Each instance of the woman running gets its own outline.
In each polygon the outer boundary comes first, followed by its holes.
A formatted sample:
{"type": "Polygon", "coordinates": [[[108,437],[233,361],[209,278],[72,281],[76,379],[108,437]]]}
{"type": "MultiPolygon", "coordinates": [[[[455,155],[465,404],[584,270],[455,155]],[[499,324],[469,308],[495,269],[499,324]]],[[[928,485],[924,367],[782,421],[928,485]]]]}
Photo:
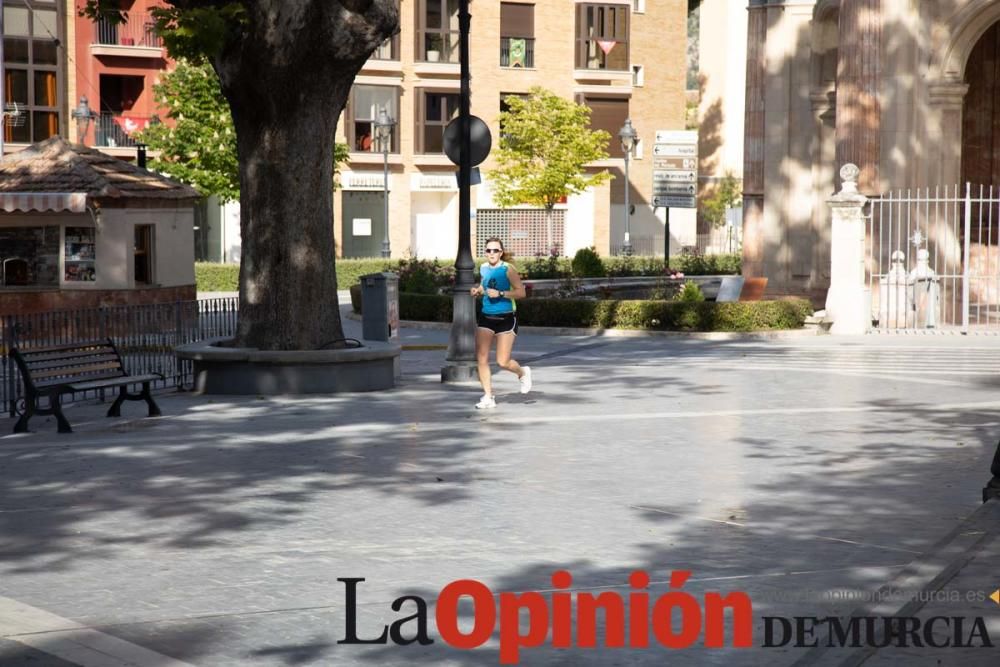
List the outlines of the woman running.
{"type": "Polygon", "coordinates": [[[509,257],[505,252],[502,241],[497,237],[487,239],[485,249],[487,262],[480,267],[481,280],[480,285],[470,290],[472,296],[483,296],[482,311],[478,319],[476,342],[478,373],[484,394],[476,405],[477,409],[495,408],[496,404],[492,389],[489,354],[492,343],[496,339],[496,361],[499,366],[517,375],[520,382],[520,393],[527,394],[532,388],[531,368],[520,365],[510,357],[515,338],[518,330],[515,299],[524,298],[526,293],[519,275],[514,267],[508,263],[509,257]]]}

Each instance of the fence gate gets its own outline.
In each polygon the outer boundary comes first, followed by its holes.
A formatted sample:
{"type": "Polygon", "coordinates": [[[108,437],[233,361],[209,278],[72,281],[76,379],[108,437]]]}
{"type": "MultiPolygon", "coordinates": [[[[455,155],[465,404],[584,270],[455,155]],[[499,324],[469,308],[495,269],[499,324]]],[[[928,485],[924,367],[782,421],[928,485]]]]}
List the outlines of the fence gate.
{"type": "Polygon", "coordinates": [[[1000,188],[967,185],[963,188],[940,187],[892,192],[883,197],[870,200],[866,239],[866,279],[870,290],[873,331],[1000,333],[1000,188]]]}

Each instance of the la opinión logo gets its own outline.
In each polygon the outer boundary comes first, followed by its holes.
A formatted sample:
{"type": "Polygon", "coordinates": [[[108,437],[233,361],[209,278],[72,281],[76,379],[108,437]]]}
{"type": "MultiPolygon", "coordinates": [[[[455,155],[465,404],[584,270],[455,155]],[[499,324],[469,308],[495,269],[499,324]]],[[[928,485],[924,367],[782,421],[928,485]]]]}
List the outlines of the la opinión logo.
{"type": "MultiPolygon", "coordinates": [[[[599,594],[569,591],[574,579],[568,571],[558,570],[551,575],[552,592],[494,593],[487,585],[472,579],[455,580],[442,588],[435,602],[434,620],[439,637],[452,648],[468,650],[480,647],[498,634],[500,664],[519,664],[522,649],[542,646],[548,639],[552,647],[592,649],[598,647],[598,612],[604,616],[603,648],[651,648],[652,638],[665,649],[687,649],[700,641],[707,648],[748,648],[753,646],[753,611],[751,598],[745,592],[706,592],[702,599],[681,590],[693,573],[683,570],[670,572],[669,591],[653,599],[647,590],[651,579],[645,571],[633,571],[628,580],[631,590],[624,594],[610,590],[599,594]],[[460,629],[459,603],[465,597],[472,603],[471,630],[460,629]]],[[[882,648],[887,646],[943,648],[962,647],[993,648],[983,617],[973,617],[967,626],[965,617],[938,617],[857,616],[845,619],[836,617],[764,616],[764,640],[759,648],[810,647],[882,648]],[[817,637],[817,631],[825,626],[829,632],[825,638],[817,637]]],[[[360,638],[357,626],[358,587],[366,578],[338,578],[346,587],[345,637],[337,644],[360,645],[393,643],[401,646],[435,644],[428,632],[428,601],[417,595],[403,595],[391,602],[392,611],[400,613],[411,604],[412,613],[383,626],[378,637],[360,638]]]]}
{"type": "MultiPolygon", "coordinates": [[[[553,591],[548,596],[538,592],[496,594],[482,582],[470,579],[456,580],[446,585],[437,596],[434,615],[438,636],[451,647],[468,650],[482,646],[499,630],[499,659],[501,664],[518,664],[522,648],[541,647],[551,635],[551,646],[558,648],[597,648],[597,611],[603,612],[605,631],[603,646],[610,648],[649,648],[652,636],[663,648],[680,649],[691,647],[701,638],[705,647],[718,648],[729,646],[743,648],[752,646],[753,613],[750,597],[742,592],[721,593],[707,592],[702,601],[681,589],[691,575],[691,571],[672,571],[670,578],[670,591],[652,600],[646,589],[651,579],[645,571],[634,571],[628,579],[632,590],[626,594],[610,591],[595,594],[568,591],[573,581],[569,571],[561,570],[551,574],[553,591]],[[464,632],[459,626],[459,601],[466,597],[473,603],[472,628],[464,632]],[[527,630],[522,633],[521,612],[527,612],[527,630]],[[727,634],[726,611],[731,612],[731,629],[727,634]],[[680,624],[671,622],[678,615],[680,624]]],[[[357,587],[365,578],[337,578],[345,584],[346,604],[345,636],[338,644],[366,644],[429,645],[435,642],[428,634],[428,603],[422,597],[414,595],[401,596],[391,603],[393,612],[402,612],[406,606],[412,605],[412,613],[384,626],[377,638],[360,638],[357,627],[357,587]]]]}

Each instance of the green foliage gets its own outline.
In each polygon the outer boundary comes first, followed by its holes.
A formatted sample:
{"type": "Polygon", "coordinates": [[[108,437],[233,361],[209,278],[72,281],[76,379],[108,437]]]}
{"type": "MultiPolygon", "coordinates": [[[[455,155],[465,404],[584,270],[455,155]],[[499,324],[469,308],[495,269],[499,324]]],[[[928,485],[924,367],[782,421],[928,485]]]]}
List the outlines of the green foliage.
{"type": "Polygon", "coordinates": [[[526,204],[550,209],[563,198],[608,180],[611,176],[605,171],[589,176],[582,171],[585,164],[607,158],[607,146],[611,136],[606,131],[588,129],[590,108],[565,99],[541,87],[533,87],[528,97],[512,96],[505,98],[510,110],[500,113],[501,139],[496,155],[497,167],[489,173],[495,200],[502,207],[526,204]]]}
{"type": "MultiPolygon", "coordinates": [[[[587,300],[583,299],[533,298],[518,301],[518,321],[524,326],[638,329],[666,331],[702,331],[744,332],[803,328],[806,317],[813,313],[811,303],[805,299],[788,299],[777,301],[734,302],[718,303],[712,302],[587,300]]],[[[425,295],[400,293],[400,317],[405,320],[449,322],[452,317],[452,297],[443,295],[425,295]]],[[[355,304],[355,313],[360,311],[360,293],[358,289],[358,300],[355,304]]]]}
{"type": "Polygon", "coordinates": [[[455,277],[454,265],[445,265],[433,260],[412,258],[399,260],[398,264],[393,270],[399,275],[399,291],[404,292],[423,294],[438,294],[441,288],[454,285],[455,277]]]}
{"type": "Polygon", "coordinates": [[[607,274],[604,264],[594,248],[582,248],[577,251],[571,263],[572,275],[579,278],[602,277],[607,274]]]}
{"type": "Polygon", "coordinates": [[[570,262],[568,258],[550,255],[546,257],[542,256],[525,260],[519,269],[520,276],[525,279],[552,279],[569,277],[571,274],[570,262]]]}
{"type": "Polygon", "coordinates": [[[193,186],[204,195],[216,194],[225,202],[239,198],[239,167],[236,148],[236,137],[228,103],[221,93],[217,75],[207,62],[195,63],[180,59],[174,71],[163,74],[159,83],[154,86],[157,104],[166,110],[172,124],[154,123],[139,134],[139,139],[160,155],[150,160],[150,168],[193,186]]]}
{"type": "Polygon", "coordinates": [[[714,226],[719,227],[725,224],[725,216],[727,208],[741,206],[742,198],[741,182],[728,171],[713,192],[701,202],[701,212],[704,218],[714,226]]]}
{"type": "Polygon", "coordinates": [[[198,292],[233,292],[238,291],[239,270],[239,264],[228,264],[197,262],[195,268],[196,288],[198,292]]]}
{"type": "Polygon", "coordinates": [[[705,297],[697,283],[693,281],[686,281],[676,297],[676,300],[685,303],[695,303],[705,301],[705,297]]]}

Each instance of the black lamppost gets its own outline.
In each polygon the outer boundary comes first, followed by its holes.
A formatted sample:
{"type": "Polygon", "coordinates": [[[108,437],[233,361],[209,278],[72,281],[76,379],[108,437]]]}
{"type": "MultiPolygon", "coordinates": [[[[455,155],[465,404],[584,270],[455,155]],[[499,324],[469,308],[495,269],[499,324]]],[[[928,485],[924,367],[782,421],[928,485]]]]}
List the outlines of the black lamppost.
{"type": "Polygon", "coordinates": [[[71,112],[71,116],[76,120],[78,140],[78,144],[85,144],[85,140],[89,129],[90,123],[99,116],[89,107],[88,101],[86,96],[81,96],[77,108],[71,112]]]}
{"type": "Polygon", "coordinates": [[[375,122],[375,134],[383,154],[384,170],[384,235],[381,252],[382,257],[389,258],[391,254],[389,235],[389,208],[388,167],[388,159],[395,122],[383,106],[379,112],[378,117],[375,122]]]}
{"type": "Polygon", "coordinates": [[[630,235],[630,192],[629,165],[631,154],[634,148],[637,137],[637,133],[631,124],[631,120],[627,118],[624,124],[618,133],[621,142],[621,146],[624,153],[625,173],[625,231],[623,247],[623,254],[627,256],[632,256],[632,245],[630,235]]]}
{"type": "Polygon", "coordinates": [[[471,18],[469,11],[469,0],[459,0],[459,26],[460,88],[459,117],[460,129],[458,250],[456,261],[456,283],[453,293],[453,320],[446,359],[449,364],[442,368],[441,375],[442,382],[470,381],[478,377],[475,356],[475,302],[469,291],[474,285],[474,262],[471,249],[471,177],[472,173],[470,100],[469,37],[471,18]]]}

